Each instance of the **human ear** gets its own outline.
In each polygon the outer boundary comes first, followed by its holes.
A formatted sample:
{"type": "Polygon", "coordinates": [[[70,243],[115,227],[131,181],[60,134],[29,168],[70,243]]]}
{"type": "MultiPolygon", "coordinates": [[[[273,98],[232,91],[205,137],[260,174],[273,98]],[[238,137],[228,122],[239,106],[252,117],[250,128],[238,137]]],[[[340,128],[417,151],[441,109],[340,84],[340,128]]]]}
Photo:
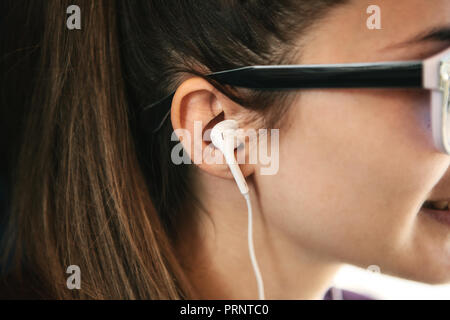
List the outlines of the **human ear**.
{"type": "MultiPolygon", "coordinates": [[[[172,101],[171,110],[171,118],[172,126],[185,151],[188,155],[192,163],[205,172],[219,177],[231,179],[232,176],[222,154],[218,149],[214,147],[210,140],[210,132],[213,127],[221,121],[231,119],[242,119],[244,114],[248,113],[247,110],[227,97],[207,81],[199,77],[194,77],[184,81],[178,88],[172,101]]],[[[253,166],[246,161],[240,166],[244,176],[250,175],[254,170],[253,166]]],[[[238,152],[246,152],[247,148],[240,148],[238,152]]]]}

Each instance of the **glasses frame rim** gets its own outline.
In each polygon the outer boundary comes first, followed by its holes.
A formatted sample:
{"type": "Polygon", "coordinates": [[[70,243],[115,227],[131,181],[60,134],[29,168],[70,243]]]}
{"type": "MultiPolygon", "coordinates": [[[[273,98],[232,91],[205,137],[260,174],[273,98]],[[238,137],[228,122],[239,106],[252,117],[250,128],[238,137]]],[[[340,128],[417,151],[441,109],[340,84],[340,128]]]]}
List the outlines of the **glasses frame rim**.
{"type": "Polygon", "coordinates": [[[443,153],[450,155],[450,141],[447,133],[448,125],[448,112],[450,108],[449,93],[448,89],[450,80],[450,48],[449,48],[429,58],[424,60],[424,76],[423,81],[425,89],[431,90],[431,102],[430,107],[431,123],[434,143],[436,148],[443,153]]]}
{"type": "Polygon", "coordinates": [[[442,102],[436,102],[437,106],[441,105],[441,115],[442,120],[440,122],[442,127],[441,132],[442,130],[442,134],[443,148],[446,153],[450,155],[450,148],[448,130],[448,114],[450,107],[449,90],[450,92],[450,55],[448,61],[441,61],[440,66],[440,70],[441,84],[440,88],[442,97],[442,102]]]}
{"type": "MultiPolygon", "coordinates": [[[[288,90],[311,89],[344,88],[419,88],[431,90],[431,104],[430,108],[433,138],[436,147],[441,151],[450,155],[450,141],[445,132],[447,128],[447,109],[450,109],[450,102],[444,88],[450,82],[450,46],[442,51],[428,58],[420,60],[373,62],[333,64],[275,65],[261,65],[247,66],[210,73],[205,76],[222,84],[258,90],[288,90]]],[[[161,99],[141,109],[139,117],[141,127],[145,132],[154,133],[159,131],[170,114],[172,100],[176,92],[176,90],[161,99]]]]}

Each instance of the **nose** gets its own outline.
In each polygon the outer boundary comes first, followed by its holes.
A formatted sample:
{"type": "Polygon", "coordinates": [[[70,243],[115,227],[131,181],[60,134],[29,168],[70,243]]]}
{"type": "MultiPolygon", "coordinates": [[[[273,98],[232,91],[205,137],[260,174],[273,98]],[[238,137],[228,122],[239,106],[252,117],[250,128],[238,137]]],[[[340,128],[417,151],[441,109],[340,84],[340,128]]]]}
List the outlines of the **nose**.
{"type": "Polygon", "coordinates": [[[438,182],[433,188],[429,198],[434,199],[450,199],[450,157],[448,157],[449,159],[448,165],[446,170],[444,174],[438,182]]]}

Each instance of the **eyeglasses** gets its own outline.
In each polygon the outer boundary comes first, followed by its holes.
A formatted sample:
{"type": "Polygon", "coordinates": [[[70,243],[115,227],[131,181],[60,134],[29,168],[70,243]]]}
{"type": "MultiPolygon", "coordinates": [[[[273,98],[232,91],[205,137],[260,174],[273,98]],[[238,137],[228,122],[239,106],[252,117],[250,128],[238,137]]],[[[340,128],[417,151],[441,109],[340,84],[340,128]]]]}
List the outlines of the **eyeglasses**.
{"type": "MultiPolygon", "coordinates": [[[[367,63],[297,65],[261,65],[251,66],[211,73],[205,76],[222,84],[258,90],[297,89],[355,88],[419,88],[431,90],[430,108],[433,137],[435,145],[440,151],[450,155],[450,99],[450,48],[447,49],[427,59],[416,61],[398,61],[367,63]]],[[[148,132],[157,132],[162,126],[170,113],[172,99],[175,91],[154,103],[143,108],[140,117],[141,127],[148,132]]]]}

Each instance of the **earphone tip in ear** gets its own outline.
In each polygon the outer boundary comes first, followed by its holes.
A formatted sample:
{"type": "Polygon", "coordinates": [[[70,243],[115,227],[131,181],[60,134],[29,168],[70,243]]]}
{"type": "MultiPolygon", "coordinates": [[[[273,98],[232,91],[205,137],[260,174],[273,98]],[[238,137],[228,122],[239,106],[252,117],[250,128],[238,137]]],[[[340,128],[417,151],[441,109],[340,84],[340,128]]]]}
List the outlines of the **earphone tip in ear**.
{"type": "Polygon", "coordinates": [[[225,120],[220,122],[214,126],[211,132],[211,140],[215,147],[219,149],[223,154],[228,165],[242,194],[248,193],[248,187],[243,176],[238,164],[236,162],[234,152],[235,148],[239,147],[241,143],[236,135],[238,127],[237,121],[231,119],[229,120],[225,120]]]}
{"type": "Polygon", "coordinates": [[[222,151],[223,151],[225,136],[224,138],[224,134],[228,131],[233,131],[238,129],[238,124],[236,120],[230,119],[228,120],[224,120],[216,124],[211,131],[210,136],[211,140],[216,147],[222,151]]]}
{"type": "Polygon", "coordinates": [[[236,120],[232,119],[226,119],[228,120],[224,120],[218,123],[213,127],[212,131],[223,131],[229,129],[235,130],[238,129],[238,124],[236,120]]]}

